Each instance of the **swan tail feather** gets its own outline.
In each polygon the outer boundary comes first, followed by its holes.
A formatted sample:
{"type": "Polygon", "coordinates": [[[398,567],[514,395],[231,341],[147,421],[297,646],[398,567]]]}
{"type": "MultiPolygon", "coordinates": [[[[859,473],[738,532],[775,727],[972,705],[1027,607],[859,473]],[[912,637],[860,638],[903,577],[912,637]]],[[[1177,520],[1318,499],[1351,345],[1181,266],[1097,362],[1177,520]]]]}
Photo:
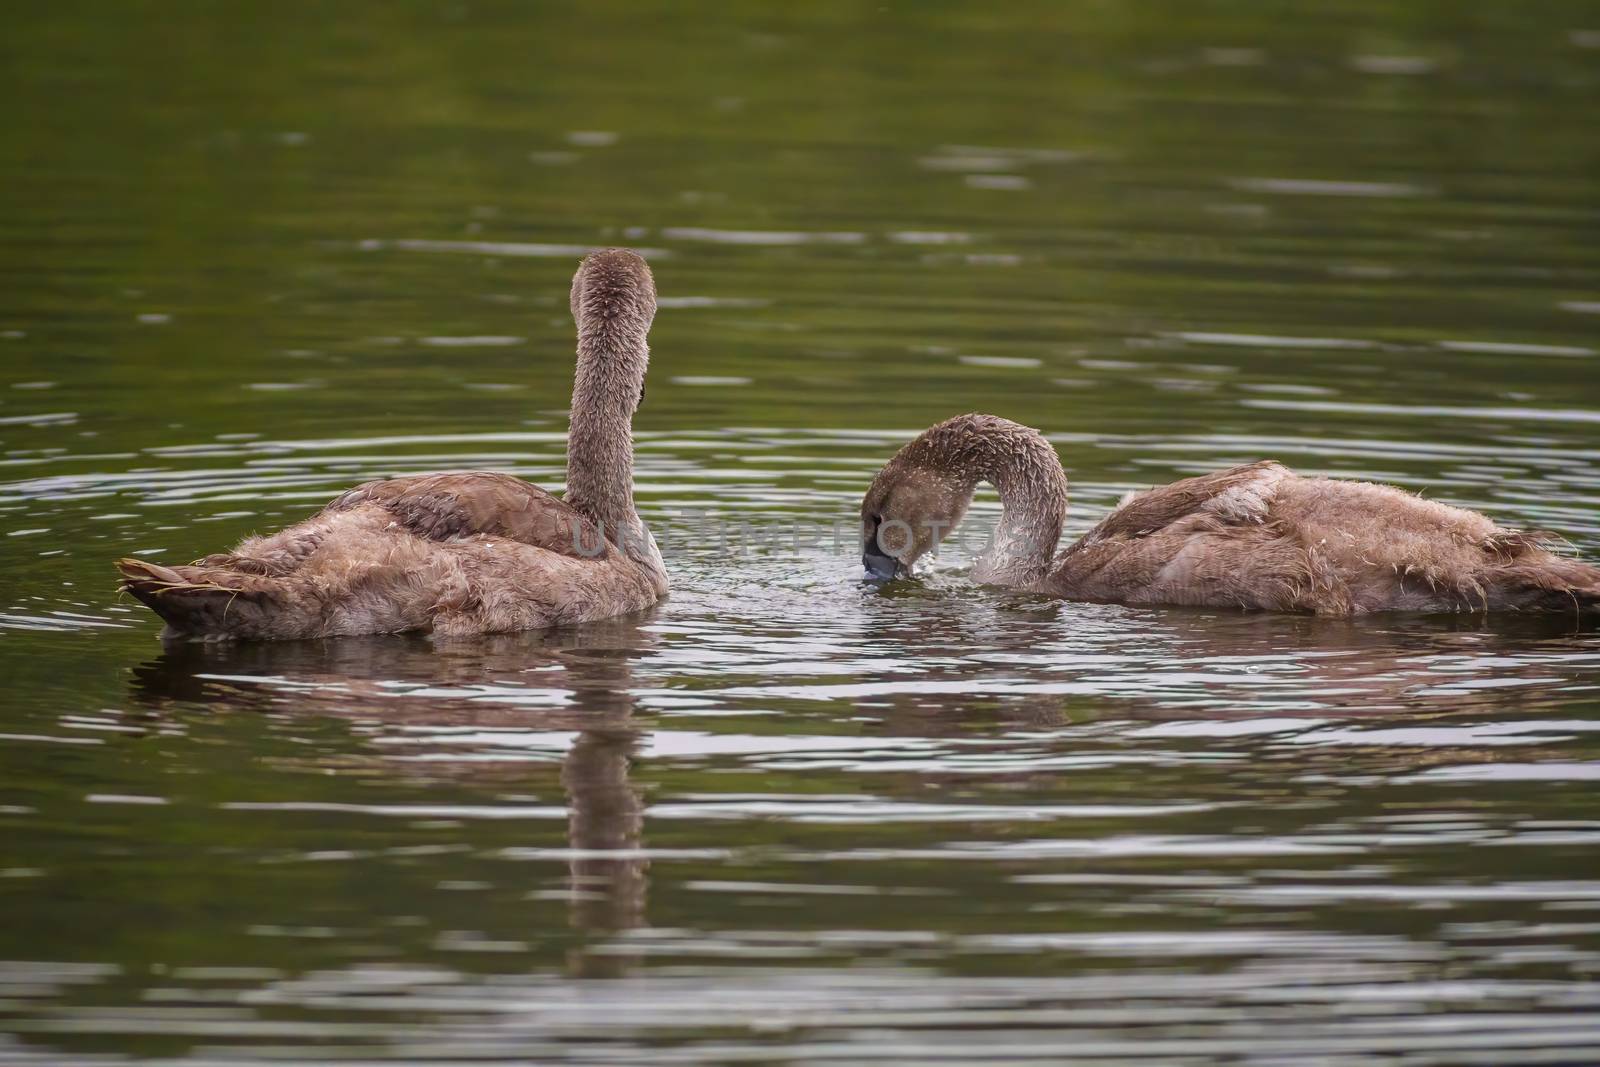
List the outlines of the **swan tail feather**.
{"type": "Polygon", "coordinates": [[[274,579],[218,566],[193,565],[169,567],[134,558],[123,558],[116,565],[121,577],[118,588],[144,604],[167,623],[166,636],[186,636],[212,639],[268,636],[266,630],[279,602],[274,579]]]}
{"type": "Polygon", "coordinates": [[[1507,606],[1524,610],[1581,613],[1600,613],[1600,567],[1565,559],[1514,571],[1509,585],[1512,592],[1507,606]]]}

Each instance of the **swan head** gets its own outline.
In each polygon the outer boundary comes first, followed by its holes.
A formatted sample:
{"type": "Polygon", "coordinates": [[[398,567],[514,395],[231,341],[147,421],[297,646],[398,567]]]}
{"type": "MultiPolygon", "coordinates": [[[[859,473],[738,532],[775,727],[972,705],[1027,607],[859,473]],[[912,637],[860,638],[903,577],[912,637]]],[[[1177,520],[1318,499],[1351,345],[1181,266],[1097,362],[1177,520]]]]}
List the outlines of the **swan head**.
{"type": "Polygon", "coordinates": [[[571,312],[581,331],[586,327],[603,327],[610,323],[642,326],[647,329],[657,309],[656,291],[651,271],[643,257],[628,248],[604,248],[591,253],[584,258],[574,276],[570,297],[571,312]]]}
{"type": "Polygon", "coordinates": [[[570,292],[570,305],[577,328],[579,352],[577,389],[595,399],[599,406],[629,417],[642,403],[649,352],[647,338],[658,305],[651,268],[638,253],[622,248],[605,248],[586,255],[575,274],[570,292]]]}
{"type": "Polygon", "coordinates": [[[962,521],[978,480],[955,463],[931,430],[901,449],[877,474],[861,503],[862,562],[871,578],[882,580],[908,576],[917,560],[931,551],[962,521]]]}

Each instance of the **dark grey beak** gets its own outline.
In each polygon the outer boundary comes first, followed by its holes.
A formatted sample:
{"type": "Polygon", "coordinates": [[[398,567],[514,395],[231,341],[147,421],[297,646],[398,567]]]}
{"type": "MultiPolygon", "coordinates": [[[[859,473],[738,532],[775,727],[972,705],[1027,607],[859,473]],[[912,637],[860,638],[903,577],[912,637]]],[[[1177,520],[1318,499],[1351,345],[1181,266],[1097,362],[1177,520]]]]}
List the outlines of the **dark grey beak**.
{"type": "Polygon", "coordinates": [[[863,552],[862,561],[869,577],[875,580],[892,580],[900,571],[899,561],[883,552],[874,541],[866,546],[863,552]]]}

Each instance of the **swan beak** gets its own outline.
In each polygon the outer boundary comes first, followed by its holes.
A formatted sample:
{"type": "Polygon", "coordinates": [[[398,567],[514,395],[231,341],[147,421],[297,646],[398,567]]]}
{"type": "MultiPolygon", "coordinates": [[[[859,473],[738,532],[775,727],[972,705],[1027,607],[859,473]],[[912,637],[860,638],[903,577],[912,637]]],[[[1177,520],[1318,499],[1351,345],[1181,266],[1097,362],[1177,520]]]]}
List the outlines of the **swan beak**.
{"type": "Polygon", "coordinates": [[[874,543],[863,550],[862,561],[869,577],[874,580],[886,581],[903,574],[904,570],[897,559],[881,552],[874,543]]]}

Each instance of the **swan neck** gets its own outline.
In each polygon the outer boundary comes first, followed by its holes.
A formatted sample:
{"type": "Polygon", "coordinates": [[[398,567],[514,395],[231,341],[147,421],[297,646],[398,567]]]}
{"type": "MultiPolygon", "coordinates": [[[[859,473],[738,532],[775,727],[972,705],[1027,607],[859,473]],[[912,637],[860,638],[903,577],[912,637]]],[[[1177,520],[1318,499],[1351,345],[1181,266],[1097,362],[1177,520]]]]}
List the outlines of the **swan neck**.
{"type": "Polygon", "coordinates": [[[595,523],[604,524],[608,537],[614,527],[637,519],[632,481],[634,456],[631,428],[632,399],[623,397],[621,383],[612,382],[604,372],[605,357],[586,352],[580,344],[578,377],[572,397],[567,456],[567,502],[595,523]]]}
{"type": "Polygon", "coordinates": [[[599,527],[605,537],[659,578],[665,573],[658,548],[637,513],[634,496],[632,418],[640,400],[649,358],[648,333],[656,305],[653,283],[643,260],[626,250],[606,250],[586,258],[574,279],[571,303],[578,334],[577,359],[568,438],[567,503],[599,527]]]}
{"type": "Polygon", "coordinates": [[[992,543],[977,562],[974,578],[990,585],[1031,586],[1046,578],[1058,544],[1067,509],[1067,480],[1054,449],[1038,432],[1019,426],[1020,433],[1008,429],[988,434],[988,447],[979,452],[978,477],[995,487],[1002,504],[1002,516],[992,543]]]}
{"type": "Polygon", "coordinates": [[[604,536],[637,561],[664,573],[658,549],[636,509],[633,479],[634,456],[631,423],[647,355],[642,337],[633,352],[608,351],[580,340],[578,375],[573,394],[568,446],[567,502],[601,529],[604,536]],[[617,372],[633,365],[641,368],[638,375],[627,375],[617,372]]]}

